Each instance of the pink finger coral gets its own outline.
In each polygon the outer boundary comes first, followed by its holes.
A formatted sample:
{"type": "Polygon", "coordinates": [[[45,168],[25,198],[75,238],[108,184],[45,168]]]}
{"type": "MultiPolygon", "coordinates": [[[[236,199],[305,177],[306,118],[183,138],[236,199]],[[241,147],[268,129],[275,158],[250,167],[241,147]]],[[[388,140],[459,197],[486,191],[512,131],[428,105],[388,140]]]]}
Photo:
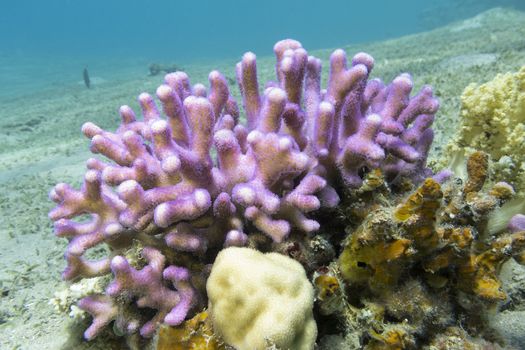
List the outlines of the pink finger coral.
{"type": "Polygon", "coordinates": [[[294,231],[309,235],[319,230],[320,224],[311,214],[337,205],[344,188],[359,188],[367,173],[379,168],[391,184],[406,178],[417,184],[432,173],[426,166],[426,159],[433,136],[431,125],[439,105],[428,85],[412,97],[413,82],[408,74],[402,74],[386,85],[377,79],[368,80],[375,61],[366,53],[357,53],[348,65],[344,50],[335,50],[330,57],[330,71],[326,89],[321,89],[321,61],[307,54],[299,42],[287,39],[275,44],[277,80],[259,85],[255,54],[246,52],[236,67],[237,79],[242,97],[243,113],[230,93],[226,78],[216,70],[209,74],[209,89],[200,84],[192,86],[187,75],[181,72],[169,73],[156,93],[161,109],[150,94],[142,93],[138,98],[143,118],[139,120],[129,106],[122,106],[119,110],[122,120],[115,132],[106,131],[92,123],[85,123],[81,130],[91,141],[91,151],[110,160],[89,159],[82,189],[76,190],[65,184],[57,184],[49,197],[58,204],[50,213],[57,236],[69,238],[66,254],[67,267],[62,276],[68,280],[112,274],[116,277],[106,290],[106,296],[87,297],[79,305],[94,316],[94,322],[86,334],[87,339],[96,336],[105,324],[119,318],[112,300],[123,293],[139,299],[128,298],[128,304],[158,310],[150,321],[118,321],[128,333],[140,329],[142,336],[151,336],[160,322],[177,325],[198,305],[196,274],[205,275],[203,264],[209,263],[223,246],[246,245],[250,233],[262,232],[274,242],[282,242],[294,231]],[[147,263],[133,268],[123,255],[135,242],[140,242],[147,263]],[[86,251],[103,243],[109,245],[111,257],[93,262],[84,256],[86,251]]]}

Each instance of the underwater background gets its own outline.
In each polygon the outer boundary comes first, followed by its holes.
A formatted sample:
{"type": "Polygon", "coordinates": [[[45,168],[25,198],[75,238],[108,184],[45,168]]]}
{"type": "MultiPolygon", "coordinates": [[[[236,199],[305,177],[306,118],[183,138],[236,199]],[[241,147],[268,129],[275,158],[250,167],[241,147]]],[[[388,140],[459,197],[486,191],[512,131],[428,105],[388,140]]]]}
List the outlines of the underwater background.
{"type": "MultiPolygon", "coordinates": [[[[440,105],[433,126],[434,138],[427,161],[433,172],[467,162],[467,154],[481,149],[490,156],[490,185],[506,181],[514,186],[517,197],[509,202],[513,213],[525,212],[525,167],[523,142],[525,113],[512,106],[525,100],[525,0],[368,1],[207,1],[152,1],[0,0],[0,231],[0,349],[186,349],[189,345],[148,345],[139,336],[122,337],[117,325],[108,327],[102,335],[88,342],[82,337],[92,318],[74,304],[85,295],[84,285],[62,281],[67,240],[55,237],[48,213],[54,206],[47,196],[51,188],[62,181],[80,189],[90,151],[89,142],[80,131],[83,124],[90,121],[111,132],[119,126],[118,106],[127,105],[140,112],[137,96],[144,91],[154,95],[166,72],[185,71],[193,83],[208,84],[208,73],[215,69],[223,73],[235,98],[240,96],[235,81],[235,65],[247,51],[256,53],[260,87],[276,76],[272,47],[281,39],[293,38],[323,62],[323,87],[326,82],[330,55],[337,47],[345,50],[349,59],[358,52],[368,52],[376,61],[371,76],[389,82],[404,72],[411,73],[415,92],[429,83],[440,105]],[[516,125],[516,132],[507,134],[509,144],[497,144],[457,132],[463,128],[471,130],[497,128],[484,109],[487,100],[475,94],[489,91],[504,100],[498,113],[516,125]],[[467,122],[467,115],[475,115],[479,122],[467,122]],[[504,86],[511,92],[499,93],[504,86]]],[[[338,310],[333,299],[323,305],[320,293],[327,293],[320,281],[352,281],[352,273],[333,272],[333,264],[346,264],[361,253],[348,239],[335,245],[336,255],[320,280],[316,259],[302,264],[316,266],[306,273],[315,286],[316,302],[314,308],[319,334],[318,349],[358,349],[360,340],[370,349],[414,349],[425,343],[425,349],[494,348],[525,349],[525,268],[514,261],[525,261],[525,254],[501,249],[504,262],[495,268],[505,295],[485,310],[481,321],[468,319],[472,313],[457,313],[457,321],[443,320],[446,313],[455,314],[457,305],[472,311],[481,306],[460,301],[445,305],[438,296],[424,291],[433,283],[411,280],[388,295],[387,311],[374,309],[376,301],[386,297],[372,287],[370,299],[360,300],[349,295],[333,294],[356,306],[371,303],[357,312],[360,322],[340,321],[350,313],[338,310]],[[386,326],[362,320],[374,312],[385,315],[387,322],[406,317],[411,325],[403,329],[406,340],[386,326]],[[417,309],[412,314],[399,311],[411,303],[399,294],[419,293],[419,304],[432,305],[432,311],[417,309]],[[447,328],[429,344],[423,341],[435,321],[436,327],[455,322],[461,326],[447,328]],[[416,319],[425,313],[440,314],[433,319],[416,319]],[[337,323],[328,316],[339,316],[337,323]],[[422,329],[412,329],[412,322],[422,329]]],[[[403,204],[400,198],[411,193],[427,195],[423,189],[412,188],[397,197],[380,196],[386,208],[403,204]]],[[[494,232],[503,230],[510,216],[495,223],[486,212],[482,218],[466,218],[495,225],[494,232]]],[[[347,221],[334,220],[334,227],[348,234],[347,221]]],[[[101,257],[107,252],[98,246],[92,256],[101,257]]],[[[460,177],[473,176],[463,169],[460,177]]],[[[482,196],[489,196],[486,184],[482,196]]],[[[338,215],[346,210],[342,203],[338,215]]]]}
{"type": "Polygon", "coordinates": [[[413,0],[364,2],[339,0],[326,3],[318,1],[206,1],[195,2],[162,0],[146,4],[140,1],[115,0],[110,2],[101,0],[82,2],[72,0],[20,1],[4,1],[0,17],[0,37],[2,44],[0,51],[0,82],[0,98],[10,97],[42,89],[49,85],[70,83],[76,79],[83,67],[88,67],[91,75],[112,79],[132,74],[152,62],[184,63],[209,62],[218,59],[238,57],[248,49],[261,55],[270,55],[272,44],[283,38],[295,38],[311,49],[316,49],[382,40],[436,28],[456,20],[467,18],[492,7],[502,6],[525,10],[525,2],[518,0],[417,1],[413,0]]]}

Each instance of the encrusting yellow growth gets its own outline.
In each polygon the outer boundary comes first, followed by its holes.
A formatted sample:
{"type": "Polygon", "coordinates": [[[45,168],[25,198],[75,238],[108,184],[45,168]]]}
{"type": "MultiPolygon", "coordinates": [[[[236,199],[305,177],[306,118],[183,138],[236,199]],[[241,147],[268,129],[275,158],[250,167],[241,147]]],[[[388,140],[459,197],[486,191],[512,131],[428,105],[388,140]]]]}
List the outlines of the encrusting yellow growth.
{"type": "Polygon", "coordinates": [[[348,282],[355,284],[364,284],[368,283],[370,288],[374,290],[384,288],[388,286],[396,284],[404,265],[403,261],[408,260],[407,250],[411,242],[407,239],[396,239],[391,242],[382,242],[380,238],[369,241],[364,236],[370,233],[365,229],[353,234],[351,240],[344,250],[339,259],[339,263],[342,275],[348,282]]]}
{"type": "MultiPolygon", "coordinates": [[[[343,243],[343,250],[337,262],[337,274],[316,277],[314,281],[318,293],[317,304],[324,306],[326,296],[331,294],[338,276],[342,278],[349,312],[342,314],[350,331],[361,328],[367,333],[363,348],[367,350],[382,349],[419,349],[421,339],[436,336],[456,319],[477,319],[481,309],[490,309],[506,298],[498,275],[503,264],[512,257],[522,265],[525,261],[525,231],[510,233],[504,228],[494,232],[489,227],[488,218],[502,210],[502,206],[515,195],[512,186],[504,182],[490,183],[489,156],[482,152],[473,152],[467,161],[464,179],[454,178],[441,183],[430,177],[407,194],[405,189],[412,184],[404,183],[402,189],[383,186],[363,187],[355,190],[357,201],[349,201],[343,214],[349,223],[346,230],[349,234],[343,243]]],[[[475,332],[479,331],[480,324],[467,324],[475,332]]],[[[332,312],[338,312],[338,308],[324,307],[332,312]]]]}
{"type": "Polygon", "coordinates": [[[395,221],[406,228],[404,236],[398,235],[394,227],[387,225],[389,221],[393,222],[386,211],[380,209],[372,212],[369,217],[351,237],[350,241],[340,257],[339,262],[342,274],[347,281],[358,284],[368,282],[371,289],[378,290],[397,284],[400,275],[411,263],[416,252],[413,248],[418,247],[424,250],[438,243],[437,236],[434,230],[434,225],[436,212],[439,207],[442,194],[439,184],[430,178],[423,183],[421,187],[396,208],[393,214],[395,221]]]}
{"type": "Polygon", "coordinates": [[[338,282],[336,277],[324,274],[315,278],[314,282],[319,291],[318,295],[318,299],[323,300],[330,298],[335,294],[339,292],[340,288],[339,282],[338,282]]]}
{"type": "Polygon", "coordinates": [[[404,276],[409,276],[411,271],[424,270],[426,283],[433,288],[442,288],[447,285],[477,297],[486,302],[491,303],[506,298],[497,275],[500,267],[512,254],[518,256],[525,247],[525,232],[489,237],[484,232],[485,217],[500,206],[513,195],[512,188],[506,183],[497,183],[488,191],[483,190],[488,171],[487,155],[481,152],[475,152],[468,160],[467,167],[468,179],[463,187],[458,182],[450,181],[442,186],[431,178],[426,179],[417,189],[393,209],[372,207],[369,214],[349,238],[339,260],[341,274],[351,286],[367,286],[374,295],[380,295],[401,283],[404,276]]]}
{"type": "Polygon", "coordinates": [[[414,214],[421,215],[426,219],[432,219],[434,215],[436,208],[439,207],[439,200],[441,199],[442,195],[439,184],[431,178],[427,178],[424,182],[422,186],[397,208],[394,214],[396,219],[400,221],[406,221],[414,215],[414,214]]]}
{"type": "Polygon", "coordinates": [[[487,178],[488,174],[488,163],[489,159],[487,154],[480,151],[476,151],[470,156],[467,161],[467,168],[468,178],[463,191],[465,196],[473,192],[477,192],[481,190],[487,178]]]}
{"type": "Polygon", "coordinates": [[[394,218],[405,225],[409,236],[418,249],[425,250],[434,248],[438,243],[438,237],[434,229],[434,225],[436,218],[436,211],[440,208],[442,195],[441,186],[436,181],[431,178],[427,178],[421,186],[403,203],[394,211],[394,218]]]}
{"type": "Polygon", "coordinates": [[[487,249],[478,255],[472,254],[459,263],[458,277],[464,282],[458,286],[465,291],[471,291],[476,295],[488,300],[506,300],[506,295],[501,289],[501,283],[497,275],[500,267],[509,257],[507,253],[511,252],[522,251],[525,247],[525,231],[502,236],[491,243],[487,249]]]}
{"type": "Polygon", "coordinates": [[[496,164],[493,179],[497,181],[508,181],[513,186],[520,196],[525,195],[525,138],[525,65],[518,72],[497,75],[493,80],[481,85],[472,84],[466,87],[461,98],[462,105],[461,110],[461,116],[462,120],[458,136],[448,147],[449,154],[460,152],[470,153],[474,150],[480,150],[488,153],[496,164]]]}
{"type": "Polygon", "coordinates": [[[371,332],[372,339],[370,343],[367,345],[366,350],[399,350],[406,349],[412,342],[407,332],[400,328],[398,329],[391,329],[380,334],[376,332],[371,332]]]}
{"type": "Polygon", "coordinates": [[[321,315],[331,315],[335,313],[340,312],[346,308],[347,303],[343,289],[343,284],[338,275],[338,271],[334,270],[335,266],[331,266],[334,268],[326,267],[314,272],[312,279],[315,289],[315,299],[321,315]]]}
{"type": "Polygon", "coordinates": [[[160,328],[158,337],[156,350],[221,350],[225,349],[225,345],[214,335],[208,313],[204,311],[194,316],[193,318],[176,327],[172,327],[164,325],[160,328]]]}

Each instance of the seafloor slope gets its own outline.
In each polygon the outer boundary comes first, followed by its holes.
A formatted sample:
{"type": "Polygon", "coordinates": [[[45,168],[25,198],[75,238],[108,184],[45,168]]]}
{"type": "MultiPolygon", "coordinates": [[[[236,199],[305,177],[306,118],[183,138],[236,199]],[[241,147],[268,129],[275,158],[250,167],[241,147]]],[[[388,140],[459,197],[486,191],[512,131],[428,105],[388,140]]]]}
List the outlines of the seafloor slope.
{"type": "MultiPolygon", "coordinates": [[[[109,349],[108,345],[95,341],[88,343],[81,342],[81,332],[86,325],[76,325],[64,314],[57,314],[49,301],[55,291],[63,289],[65,284],[59,278],[65,264],[62,257],[66,241],[55,239],[47,213],[53,204],[47,199],[48,190],[57,182],[66,182],[78,185],[84,171],[84,161],[88,158],[87,141],[80,133],[80,125],[89,120],[105,128],[114,129],[118,120],[117,108],[124,103],[137,108],[134,97],[143,91],[153,92],[161,80],[160,76],[148,77],[145,72],[144,77],[118,81],[107,81],[88,90],[81,85],[53,86],[47,90],[3,102],[0,111],[0,317],[0,349],[109,349]]],[[[525,63],[525,13],[496,8],[470,19],[428,32],[387,41],[360,45],[351,45],[344,47],[350,55],[358,51],[366,51],[376,58],[376,67],[372,74],[388,81],[401,72],[407,71],[413,74],[417,86],[426,83],[433,85],[442,106],[435,123],[436,139],[431,159],[440,158],[442,148],[452,137],[458,124],[459,96],[466,85],[471,82],[479,83],[492,79],[497,73],[516,70],[525,63]]],[[[214,64],[184,67],[194,82],[206,82],[208,71],[217,68],[227,76],[234,77],[234,60],[214,64]]],[[[274,57],[258,58],[259,73],[263,82],[274,74],[274,57]]],[[[326,49],[310,53],[325,60],[332,50],[326,49]]]]}

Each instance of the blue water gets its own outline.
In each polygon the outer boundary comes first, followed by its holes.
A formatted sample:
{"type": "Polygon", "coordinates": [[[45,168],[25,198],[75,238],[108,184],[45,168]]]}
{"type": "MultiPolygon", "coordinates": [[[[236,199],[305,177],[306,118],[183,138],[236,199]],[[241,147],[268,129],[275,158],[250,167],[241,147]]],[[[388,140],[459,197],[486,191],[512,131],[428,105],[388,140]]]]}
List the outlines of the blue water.
{"type": "Polygon", "coordinates": [[[8,98],[80,79],[82,69],[87,65],[93,74],[110,79],[126,76],[131,70],[146,69],[150,62],[168,62],[175,63],[200,62],[239,56],[249,49],[260,55],[270,55],[274,42],[287,37],[298,39],[309,49],[332,47],[353,43],[381,40],[430,29],[458,19],[469,17],[489,7],[504,6],[525,9],[525,0],[443,0],[439,2],[415,0],[379,0],[371,1],[337,0],[333,1],[289,0],[241,1],[222,0],[183,1],[95,0],[88,1],[65,0],[0,0],[0,98],[8,98]]]}

